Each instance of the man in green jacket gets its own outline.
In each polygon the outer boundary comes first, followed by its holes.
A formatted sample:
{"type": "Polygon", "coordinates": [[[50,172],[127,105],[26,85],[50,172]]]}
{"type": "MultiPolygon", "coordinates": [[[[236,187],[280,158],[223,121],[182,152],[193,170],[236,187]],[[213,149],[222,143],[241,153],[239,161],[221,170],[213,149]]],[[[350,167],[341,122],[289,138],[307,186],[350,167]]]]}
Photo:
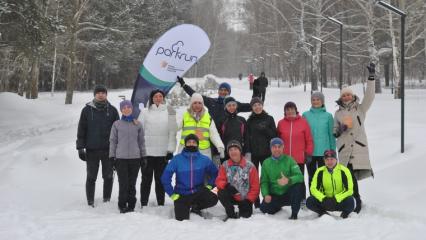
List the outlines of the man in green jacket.
{"type": "Polygon", "coordinates": [[[332,149],[324,151],[324,159],[325,165],[316,171],[313,178],[310,189],[312,195],[307,200],[307,208],[317,213],[321,216],[325,214],[328,214],[327,211],[341,211],[341,218],[347,218],[350,213],[355,209],[355,199],[353,196],[353,183],[351,174],[349,169],[340,164],[337,163],[336,152],[332,149]]]}
{"type": "Polygon", "coordinates": [[[296,163],[294,159],[289,156],[283,154],[284,144],[280,138],[273,138],[270,143],[272,155],[263,162],[261,170],[261,191],[263,198],[263,200],[260,206],[260,210],[264,213],[273,214],[281,210],[281,207],[286,206],[291,206],[292,212],[289,219],[297,220],[297,214],[298,214],[303,196],[303,183],[304,179],[299,167],[296,163]]]}

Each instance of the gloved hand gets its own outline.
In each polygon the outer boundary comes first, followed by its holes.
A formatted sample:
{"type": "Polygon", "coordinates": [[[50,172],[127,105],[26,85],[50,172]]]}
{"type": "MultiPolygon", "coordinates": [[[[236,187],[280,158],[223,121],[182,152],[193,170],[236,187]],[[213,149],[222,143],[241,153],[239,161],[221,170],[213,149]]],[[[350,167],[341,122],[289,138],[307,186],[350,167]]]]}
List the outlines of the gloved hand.
{"type": "Polygon", "coordinates": [[[247,199],[245,199],[241,201],[240,204],[240,205],[248,207],[250,207],[252,203],[247,199]]]}
{"type": "Polygon", "coordinates": [[[208,184],[204,186],[209,190],[212,190],[213,188],[214,187],[208,184]]]}
{"type": "Polygon", "coordinates": [[[173,193],[170,197],[173,201],[175,201],[179,199],[180,198],[180,194],[173,193]]]}
{"type": "Polygon", "coordinates": [[[335,135],[337,137],[338,137],[344,132],[348,129],[348,126],[345,124],[339,122],[338,125],[337,131],[335,135]]]}
{"type": "Polygon", "coordinates": [[[232,185],[228,183],[225,187],[226,192],[227,191],[232,195],[234,195],[239,194],[238,190],[233,186],[232,185]]]}
{"type": "Polygon", "coordinates": [[[185,82],[183,78],[178,76],[177,75],[177,80],[178,78],[177,82],[180,83],[180,84],[182,88],[185,84],[185,82]]]}
{"type": "Polygon", "coordinates": [[[115,157],[110,157],[109,159],[111,163],[113,171],[114,170],[116,170],[116,161],[115,157]]]}
{"type": "Polygon", "coordinates": [[[246,153],[244,157],[247,161],[251,161],[251,153],[246,153]]]}
{"type": "Polygon", "coordinates": [[[368,80],[374,80],[375,76],[375,64],[371,62],[367,68],[369,72],[369,75],[368,80]]]}
{"type": "Polygon", "coordinates": [[[86,161],[86,153],[85,149],[78,149],[78,153],[79,157],[82,161],[86,161]]]}
{"type": "Polygon", "coordinates": [[[148,159],[146,157],[142,157],[140,161],[141,161],[140,166],[141,164],[141,169],[143,172],[146,168],[148,164],[148,159]]]}
{"type": "Polygon", "coordinates": [[[173,153],[171,152],[167,152],[166,157],[166,161],[171,160],[173,157],[173,153]]]}
{"type": "Polygon", "coordinates": [[[220,155],[220,158],[223,159],[225,158],[225,153],[224,148],[218,148],[218,151],[220,155]]]}
{"type": "Polygon", "coordinates": [[[309,165],[310,163],[311,165],[312,160],[312,156],[308,154],[305,154],[305,164],[309,165]]]}
{"type": "Polygon", "coordinates": [[[324,209],[324,210],[328,211],[332,211],[336,209],[337,205],[337,203],[334,197],[327,197],[325,198],[324,198],[321,204],[324,209]]]}

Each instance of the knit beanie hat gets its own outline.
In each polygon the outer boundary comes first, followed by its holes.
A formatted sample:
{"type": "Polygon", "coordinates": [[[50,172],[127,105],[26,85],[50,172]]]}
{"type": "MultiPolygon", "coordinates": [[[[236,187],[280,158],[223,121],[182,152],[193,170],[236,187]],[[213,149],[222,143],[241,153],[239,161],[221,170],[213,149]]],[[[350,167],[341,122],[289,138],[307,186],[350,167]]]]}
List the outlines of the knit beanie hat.
{"type": "Polygon", "coordinates": [[[255,97],[251,99],[250,104],[252,108],[254,104],[257,103],[261,103],[259,104],[263,105],[263,101],[258,97],[255,97]]]}
{"type": "Polygon", "coordinates": [[[154,102],[153,103],[153,98],[155,94],[160,93],[161,93],[164,99],[165,95],[163,91],[159,89],[154,89],[156,90],[151,91],[149,98],[149,103],[151,106],[154,102]]]}
{"type": "Polygon", "coordinates": [[[202,95],[198,93],[193,93],[191,97],[190,103],[191,107],[193,103],[196,102],[201,102],[204,106],[204,103],[202,95]]]}
{"type": "Polygon", "coordinates": [[[330,149],[326,150],[325,149],[324,155],[324,159],[329,158],[331,157],[336,159],[336,152],[334,150],[330,149]]]}
{"type": "Polygon", "coordinates": [[[198,147],[199,143],[199,141],[198,137],[194,134],[190,134],[188,135],[184,138],[185,147],[186,145],[186,144],[189,140],[193,140],[196,141],[198,147]]]}
{"type": "Polygon", "coordinates": [[[282,139],[277,137],[276,137],[272,139],[271,138],[270,145],[271,149],[273,147],[271,146],[278,145],[284,145],[284,143],[282,139]]]}
{"type": "Polygon", "coordinates": [[[224,106],[226,110],[226,106],[230,103],[237,103],[235,99],[232,97],[226,97],[224,100],[224,106]]]}
{"type": "Polygon", "coordinates": [[[313,98],[317,98],[321,100],[322,104],[324,104],[324,98],[325,100],[324,95],[322,92],[313,92],[311,96],[311,101],[313,98]]]}
{"type": "Polygon", "coordinates": [[[231,93],[231,85],[228,83],[224,82],[220,84],[218,88],[219,89],[224,88],[228,90],[229,94],[231,93]]]}
{"type": "Polygon", "coordinates": [[[348,85],[344,85],[341,90],[340,95],[341,96],[344,94],[349,94],[354,95],[353,92],[353,91],[348,85]]]}
{"type": "Polygon", "coordinates": [[[103,85],[96,85],[94,89],[94,90],[93,94],[95,95],[100,92],[103,92],[107,94],[107,88],[103,85]]]}
{"type": "Polygon", "coordinates": [[[131,101],[127,100],[122,100],[124,101],[120,102],[120,110],[122,110],[125,106],[129,107],[133,109],[133,105],[132,105],[131,101]]]}
{"type": "Polygon", "coordinates": [[[289,108],[294,108],[297,114],[298,114],[298,111],[295,103],[290,101],[286,103],[284,107],[284,111],[289,108]]]}
{"type": "Polygon", "coordinates": [[[229,152],[229,149],[233,147],[235,147],[239,149],[241,153],[242,151],[242,147],[240,143],[236,140],[231,140],[227,145],[227,152],[229,152]]]}

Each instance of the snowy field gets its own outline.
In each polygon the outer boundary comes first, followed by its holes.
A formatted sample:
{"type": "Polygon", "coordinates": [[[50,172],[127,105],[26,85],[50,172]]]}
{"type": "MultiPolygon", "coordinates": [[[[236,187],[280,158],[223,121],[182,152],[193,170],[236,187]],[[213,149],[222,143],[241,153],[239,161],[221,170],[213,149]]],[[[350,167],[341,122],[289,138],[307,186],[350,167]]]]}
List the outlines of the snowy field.
{"type": "MultiPolygon", "coordinates": [[[[400,155],[400,100],[394,100],[388,89],[382,94],[377,96],[367,116],[366,126],[375,178],[360,182],[360,191],[364,205],[360,215],[352,214],[344,221],[336,215],[317,218],[315,213],[301,209],[298,221],[287,220],[291,210],[287,207],[274,216],[265,215],[256,210],[252,218],[246,219],[230,220],[225,223],[218,218],[224,214],[224,209],[220,204],[208,210],[214,217],[208,220],[192,215],[190,221],[178,222],[172,218],[172,201],[166,197],[166,207],[155,207],[155,194],[151,193],[149,206],[142,209],[138,207],[134,213],[119,214],[117,207],[118,185],[115,178],[112,201],[108,203],[102,203],[102,183],[101,172],[98,176],[95,208],[88,208],[85,198],[85,163],[79,160],[75,145],[78,120],[82,106],[93,98],[92,92],[75,92],[73,105],[64,105],[64,93],[57,93],[53,98],[47,93],[41,93],[39,99],[28,100],[11,93],[0,93],[0,240],[25,239],[74,239],[183,239],[187,240],[198,239],[316,239],[425,239],[426,221],[425,141],[426,135],[426,90],[406,90],[406,152],[400,155]]],[[[277,88],[274,82],[273,87],[268,89],[265,106],[266,111],[273,115],[277,123],[283,116],[283,106],[286,101],[294,101],[301,113],[310,107],[310,92],[303,92],[303,86],[292,88],[277,88]]],[[[242,102],[249,102],[251,97],[246,80],[218,79],[232,84],[232,96],[242,102]]],[[[335,89],[324,89],[328,111],[334,113],[339,92],[335,89]]],[[[131,89],[110,91],[107,98],[117,107],[120,95],[131,96],[131,89]]],[[[356,85],[355,92],[362,98],[362,85],[356,85]]],[[[137,186],[139,196],[139,179],[137,186]]]]}

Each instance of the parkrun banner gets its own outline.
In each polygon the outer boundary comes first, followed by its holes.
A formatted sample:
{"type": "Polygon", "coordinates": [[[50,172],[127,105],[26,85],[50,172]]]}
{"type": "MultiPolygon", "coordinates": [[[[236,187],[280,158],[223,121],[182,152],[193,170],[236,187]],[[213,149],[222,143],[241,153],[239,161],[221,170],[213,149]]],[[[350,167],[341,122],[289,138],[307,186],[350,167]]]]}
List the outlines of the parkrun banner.
{"type": "Polygon", "coordinates": [[[131,100],[135,111],[134,115],[138,117],[140,103],[146,106],[149,99],[149,95],[152,90],[159,89],[163,91],[166,95],[177,81],[177,76],[183,76],[208,50],[210,46],[210,41],[206,33],[200,27],[189,24],[182,24],[172,28],[162,35],[155,43],[148,53],[139,71],[135,84],[131,100]]]}

